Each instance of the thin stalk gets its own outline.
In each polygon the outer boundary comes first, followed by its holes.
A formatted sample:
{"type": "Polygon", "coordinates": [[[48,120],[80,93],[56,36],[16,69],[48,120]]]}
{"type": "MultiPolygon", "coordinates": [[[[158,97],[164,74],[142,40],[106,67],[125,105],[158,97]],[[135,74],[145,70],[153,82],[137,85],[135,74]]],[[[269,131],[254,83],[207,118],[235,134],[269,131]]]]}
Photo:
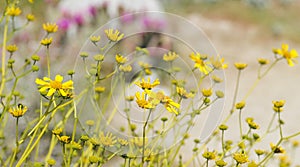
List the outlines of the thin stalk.
{"type": "Polygon", "coordinates": [[[142,156],[142,165],[144,165],[144,160],[145,146],[145,142],[146,130],[149,119],[152,111],[150,108],[150,110],[145,123],[143,127],[143,141],[142,156]]]}

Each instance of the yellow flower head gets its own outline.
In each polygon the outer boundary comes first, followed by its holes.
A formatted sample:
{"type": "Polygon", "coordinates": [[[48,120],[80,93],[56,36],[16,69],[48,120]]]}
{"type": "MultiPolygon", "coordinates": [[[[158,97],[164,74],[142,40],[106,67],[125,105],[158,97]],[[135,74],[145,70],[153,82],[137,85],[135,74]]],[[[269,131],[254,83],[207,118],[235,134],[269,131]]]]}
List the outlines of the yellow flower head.
{"type": "Polygon", "coordinates": [[[115,58],[117,63],[120,64],[125,64],[127,62],[127,58],[119,54],[117,54],[115,58]]]}
{"type": "Polygon", "coordinates": [[[147,81],[145,81],[144,77],[141,82],[135,82],[135,84],[144,90],[150,90],[156,86],[160,84],[160,83],[159,79],[157,79],[152,83],[150,83],[150,78],[147,79],[147,81]]]}
{"type": "Polygon", "coordinates": [[[180,104],[177,103],[173,101],[170,97],[165,95],[164,92],[160,91],[156,93],[149,90],[145,90],[145,91],[149,97],[149,101],[153,102],[152,103],[152,104],[157,105],[160,103],[164,105],[164,106],[167,110],[167,111],[171,113],[175,113],[177,115],[179,114],[177,110],[180,108],[180,104]]]}
{"type": "Polygon", "coordinates": [[[226,64],[224,63],[225,59],[223,58],[220,59],[216,58],[216,59],[213,57],[210,58],[211,63],[215,69],[224,69],[228,68],[228,64],[226,64]]]}
{"type": "Polygon", "coordinates": [[[202,89],[202,95],[206,97],[210,97],[212,95],[213,91],[211,88],[209,89],[202,89]]]}
{"type": "Polygon", "coordinates": [[[246,68],[247,66],[247,64],[245,63],[234,63],[235,67],[239,70],[242,70],[246,68]]]}
{"type": "Polygon", "coordinates": [[[20,15],[22,11],[21,10],[19,7],[15,7],[11,6],[13,7],[8,7],[6,10],[6,15],[13,16],[13,17],[16,16],[20,15]]]}
{"type": "Polygon", "coordinates": [[[237,103],[236,102],[235,108],[238,109],[243,109],[244,108],[246,103],[244,102],[246,101],[242,101],[237,103]]]}
{"type": "Polygon", "coordinates": [[[108,132],[105,136],[103,132],[101,132],[100,135],[100,144],[104,145],[102,146],[107,146],[111,147],[112,146],[117,142],[115,138],[117,138],[111,134],[113,133],[108,132]]]}
{"type": "MultiPolygon", "coordinates": [[[[135,145],[139,147],[142,147],[143,146],[143,138],[141,137],[135,137],[131,139],[130,142],[135,145]]],[[[148,138],[146,136],[144,139],[145,140],[145,144],[149,143],[148,142],[148,138]]]]}
{"type": "Polygon", "coordinates": [[[28,14],[26,17],[28,21],[34,21],[35,20],[35,16],[32,14],[28,14]]]}
{"type": "Polygon", "coordinates": [[[136,47],[136,51],[139,52],[140,52],[146,55],[149,55],[149,52],[147,48],[136,47]]]}
{"type": "Polygon", "coordinates": [[[277,54],[285,58],[286,59],[289,66],[293,66],[295,65],[293,64],[298,62],[294,59],[298,57],[298,54],[296,50],[295,49],[289,50],[289,46],[286,44],[282,44],[282,45],[281,49],[273,49],[273,53],[277,54]]]}
{"type": "Polygon", "coordinates": [[[82,148],[82,146],[78,143],[74,141],[71,141],[70,146],[73,150],[81,150],[82,148]]]}
{"type": "Polygon", "coordinates": [[[208,63],[205,62],[203,56],[202,56],[198,53],[194,53],[194,52],[190,54],[191,61],[192,59],[195,63],[194,67],[199,69],[200,71],[201,72],[205,74],[205,75],[212,71],[211,67],[208,66],[208,63]]]}
{"type": "Polygon", "coordinates": [[[121,40],[124,36],[123,32],[121,35],[120,32],[120,31],[116,29],[115,30],[113,29],[108,29],[104,31],[106,32],[105,33],[108,39],[113,42],[117,42],[121,40]]]}
{"type": "Polygon", "coordinates": [[[141,67],[141,69],[142,67],[144,71],[147,75],[151,75],[152,73],[150,69],[151,67],[151,65],[147,63],[141,62],[139,62],[139,64],[141,67]]]}
{"type": "Polygon", "coordinates": [[[206,151],[202,154],[202,158],[203,157],[208,160],[212,160],[216,158],[215,152],[207,151],[206,151]]]}
{"type": "Polygon", "coordinates": [[[125,146],[129,144],[130,143],[126,140],[121,138],[118,138],[118,142],[121,146],[125,146]]]}
{"type": "Polygon", "coordinates": [[[167,62],[171,62],[175,60],[178,56],[178,54],[174,52],[167,52],[169,53],[165,54],[164,53],[163,60],[167,62]]]}
{"type": "Polygon", "coordinates": [[[11,108],[9,109],[9,113],[14,117],[18,118],[23,116],[26,112],[27,110],[27,106],[21,105],[23,104],[18,104],[16,108],[11,108]]]}
{"type": "Polygon", "coordinates": [[[277,101],[272,101],[272,102],[274,106],[273,105],[273,110],[276,112],[282,112],[283,111],[283,107],[285,103],[285,100],[281,100],[277,101]]]}
{"type": "Polygon", "coordinates": [[[12,53],[18,50],[18,47],[14,44],[12,45],[8,45],[6,48],[7,51],[11,53],[12,53]]]}
{"type": "Polygon", "coordinates": [[[95,87],[95,89],[94,89],[96,93],[103,93],[105,91],[105,87],[101,86],[97,86],[99,87],[95,87]]]}
{"type": "Polygon", "coordinates": [[[70,136],[64,136],[66,135],[62,136],[57,136],[58,139],[61,143],[66,144],[70,143],[70,136]]]}
{"type": "Polygon", "coordinates": [[[249,162],[248,157],[246,154],[242,153],[235,153],[234,155],[233,153],[233,158],[237,163],[242,164],[249,162]]]}
{"type": "Polygon", "coordinates": [[[219,77],[215,75],[214,76],[213,74],[212,79],[215,83],[221,83],[223,80],[219,77]]]}
{"type": "Polygon", "coordinates": [[[52,130],[52,134],[56,135],[60,135],[62,133],[63,129],[61,128],[56,129],[52,130]]]}
{"type": "Polygon", "coordinates": [[[56,75],[55,80],[51,80],[50,78],[46,77],[43,78],[43,80],[38,78],[35,80],[36,84],[40,86],[39,91],[42,93],[46,91],[48,91],[46,96],[51,96],[56,92],[60,93],[58,94],[65,97],[66,95],[67,97],[67,92],[72,89],[73,89],[73,82],[74,81],[70,80],[66,82],[62,83],[63,79],[64,78],[60,75],[56,75]]]}
{"type": "Polygon", "coordinates": [[[143,91],[141,96],[140,92],[136,92],[135,97],[136,95],[136,103],[137,103],[139,107],[146,109],[154,108],[155,106],[154,104],[149,101],[145,99],[145,91],[144,93],[143,91]]]}
{"type": "Polygon", "coordinates": [[[216,161],[215,162],[216,166],[221,167],[223,167],[227,165],[227,161],[226,163],[225,161],[221,159],[216,161]]]}
{"type": "Polygon", "coordinates": [[[273,152],[276,153],[285,153],[285,150],[280,146],[276,146],[275,144],[271,143],[270,142],[270,146],[273,152]]]}
{"type": "Polygon", "coordinates": [[[43,29],[48,33],[53,33],[57,31],[58,29],[58,27],[56,23],[44,23],[43,25],[43,29]]]}
{"type": "Polygon", "coordinates": [[[262,58],[258,58],[258,61],[260,65],[265,65],[269,63],[269,60],[267,59],[262,58]]]}
{"type": "Polygon", "coordinates": [[[52,42],[52,37],[48,38],[46,38],[42,39],[40,43],[45,46],[49,47],[49,46],[52,42]]]}
{"type": "Polygon", "coordinates": [[[90,38],[91,42],[93,42],[95,44],[100,41],[101,37],[100,35],[98,36],[91,36],[90,38]]]}
{"type": "Polygon", "coordinates": [[[193,93],[189,93],[182,87],[176,87],[176,90],[179,96],[185,99],[189,98],[194,97],[194,94],[193,93]]]}
{"type": "Polygon", "coordinates": [[[132,69],[131,65],[127,65],[127,66],[120,65],[119,70],[123,72],[131,72],[132,70],[132,69]]]}

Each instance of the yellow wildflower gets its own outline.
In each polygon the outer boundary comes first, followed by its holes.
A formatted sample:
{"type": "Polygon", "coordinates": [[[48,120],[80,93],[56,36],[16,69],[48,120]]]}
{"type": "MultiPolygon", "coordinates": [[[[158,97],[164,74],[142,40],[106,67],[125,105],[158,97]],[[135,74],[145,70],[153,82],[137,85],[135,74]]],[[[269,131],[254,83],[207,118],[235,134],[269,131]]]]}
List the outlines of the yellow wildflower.
{"type": "Polygon", "coordinates": [[[141,69],[142,67],[144,71],[147,75],[151,75],[152,73],[150,69],[151,67],[151,65],[147,63],[141,62],[139,62],[139,64],[141,67],[141,69]]]}
{"type": "Polygon", "coordinates": [[[66,135],[62,136],[57,136],[58,140],[64,144],[66,144],[70,143],[70,136],[64,136],[66,135]]]}
{"type": "Polygon", "coordinates": [[[265,154],[267,152],[265,150],[259,149],[255,149],[255,153],[259,156],[265,154]]]}
{"type": "Polygon", "coordinates": [[[8,45],[6,48],[7,51],[11,53],[12,53],[18,50],[18,47],[14,44],[12,45],[8,45]]]}
{"type": "Polygon", "coordinates": [[[127,96],[126,95],[125,100],[129,101],[133,101],[134,100],[134,96],[127,96]]]}
{"type": "Polygon", "coordinates": [[[160,83],[159,79],[157,79],[152,83],[150,83],[150,78],[147,79],[147,81],[145,81],[144,77],[141,82],[135,82],[135,84],[144,90],[150,90],[156,86],[160,84],[160,83]]]}
{"type": "Polygon", "coordinates": [[[207,150],[208,151],[206,151],[202,154],[202,158],[203,157],[208,160],[212,160],[216,158],[215,152],[211,152],[207,150]]]}
{"type": "Polygon", "coordinates": [[[121,146],[125,146],[129,144],[130,143],[126,140],[121,138],[118,138],[118,142],[121,146]]]}
{"type": "Polygon", "coordinates": [[[100,143],[104,146],[109,146],[109,147],[114,145],[117,141],[115,139],[116,137],[111,134],[113,133],[108,132],[105,136],[103,132],[101,132],[100,135],[100,143]]]}
{"type": "Polygon", "coordinates": [[[136,51],[139,52],[146,54],[144,55],[149,55],[149,52],[147,48],[136,47],[136,51]]]}
{"type": "Polygon", "coordinates": [[[132,70],[132,69],[131,65],[127,65],[127,66],[120,65],[119,70],[123,72],[131,72],[132,70]]]}
{"type": "Polygon", "coordinates": [[[108,39],[113,42],[117,42],[121,40],[124,36],[123,32],[121,35],[120,32],[120,31],[116,29],[115,30],[113,29],[108,29],[104,31],[106,32],[105,33],[108,39]]]}
{"type": "Polygon", "coordinates": [[[210,59],[211,63],[215,69],[224,69],[228,68],[228,64],[226,64],[224,63],[225,59],[223,58],[220,59],[216,58],[216,61],[214,57],[211,57],[210,59]]]}
{"type": "Polygon", "coordinates": [[[127,58],[119,54],[117,54],[115,58],[117,63],[119,64],[123,64],[127,62],[127,58]]]}
{"type": "Polygon", "coordinates": [[[258,60],[259,64],[264,65],[268,64],[269,62],[269,60],[267,59],[262,58],[258,58],[258,60]]]}
{"type": "Polygon", "coordinates": [[[67,91],[71,89],[73,89],[73,82],[74,81],[70,80],[66,82],[62,83],[63,79],[64,78],[60,75],[56,75],[55,80],[51,80],[50,78],[46,77],[43,78],[43,80],[38,78],[35,80],[36,84],[40,85],[39,91],[43,93],[43,92],[48,91],[47,95],[45,96],[51,96],[56,92],[57,92],[62,96],[67,96],[67,91]]]}
{"type": "Polygon", "coordinates": [[[214,76],[213,74],[212,79],[215,83],[221,83],[223,80],[219,77],[215,75],[214,76]]]}
{"type": "Polygon", "coordinates": [[[178,56],[178,54],[174,52],[167,52],[169,53],[165,54],[164,53],[163,60],[167,62],[171,62],[175,60],[178,56]]]}
{"type": "Polygon", "coordinates": [[[285,103],[285,100],[280,100],[278,101],[272,101],[273,105],[274,103],[273,110],[276,112],[282,112],[283,110],[282,106],[283,107],[285,103]]]}
{"type": "Polygon", "coordinates": [[[247,66],[247,64],[245,63],[234,63],[235,67],[239,70],[242,70],[246,68],[247,66]]]}
{"type": "Polygon", "coordinates": [[[52,37],[48,38],[46,38],[42,39],[40,43],[43,45],[48,47],[52,42],[52,37]]]}
{"type": "Polygon", "coordinates": [[[101,37],[100,35],[98,36],[91,36],[90,38],[91,42],[93,42],[95,44],[100,41],[101,37]]]}
{"type": "Polygon", "coordinates": [[[28,14],[26,17],[28,21],[34,21],[35,20],[35,16],[32,14],[28,14]]]}
{"type": "Polygon", "coordinates": [[[11,6],[13,7],[8,7],[6,10],[6,15],[13,16],[13,17],[16,16],[20,15],[22,11],[21,10],[19,7],[17,7],[11,6]]]}
{"type": "Polygon", "coordinates": [[[227,165],[227,161],[226,163],[225,161],[221,159],[216,161],[215,162],[216,166],[221,167],[223,167],[227,165]]]}
{"type": "Polygon", "coordinates": [[[56,23],[44,23],[43,25],[43,29],[48,33],[53,33],[57,31],[58,29],[58,27],[56,23]]]}
{"type": "Polygon", "coordinates": [[[144,93],[143,91],[141,96],[140,92],[136,92],[135,97],[136,95],[136,103],[137,103],[139,107],[146,109],[154,108],[155,106],[149,101],[145,100],[145,91],[144,93]]]}
{"type": "Polygon", "coordinates": [[[71,141],[70,146],[73,150],[81,150],[82,148],[82,146],[78,143],[74,141],[71,141]]]}
{"type": "Polygon", "coordinates": [[[148,90],[146,90],[147,95],[149,95],[149,101],[153,102],[151,103],[155,105],[156,105],[160,103],[164,105],[164,106],[167,110],[168,111],[172,113],[175,113],[177,115],[179,114],[177,110],[178,109],[180,108],[180,104],[177,103],[173,101],[170,97],[165,95],[164,92],[160,91],[156,93],[148,90]]]}
{"type": "Polygon", "coordinates": [[[245,153],[237,153],[233,154],[233,159],[239,164],[243,164],[249,162],[248,157],[245,153]]]}
{"type": "MultiPolygon", "coordinates": [[[[139,147],[142,147],[143,146],[143,138],[141,137],[135,137],[131,139],[130,142],[135,145],[139,147]]],[[[144,139],[145,140],[145,144],[149,143],[148,142],[148,138],[146,136],[144,139]]]]}
{"type": "Polygon", "coordinates": [[[205,62],[199,53],[191,53],[190,55],[191,61],[192,59],[195,63],[194,67],[199,69],[200,71],[201,72],[205,74],[205,75],[212,71],[211,67],[208,66],[208,63],[205,62]]]}
{"type": "Polygon", "coordinates": [[[10,112],[12,116],[17,118],[21,117],[25,114],[27,110],[27,106],[21,105],[23,104],[18,104],[16,108],[10,108],[9,110],[9,114],[10,112]]]}
{"type": "Polygon", "coordinates": [[[206,97],[210,97],[212,95],[213,91],[211,88],[209,89],[202,89],[202,95],[206,97]]]}
{"type": "Polygon", "coordinates": [[[273,49],[273,51],[274,53],[279,55],[285,58],[286,59],[289,66],[294,66],[294,63],[296,63],[295,57],[296,59],[298,56],[298,54],[296,50],[295,49],[289,50],[289,46],[286,44],[282,44],[282,45],[281,49],[273,49]]]}
{"type": "Polygon", "coordinates": [[[286,151],[280,146],[276,146],[275,144],[271,143],[270,142],[270,146],[273,152],[276,153],[283,153],[286,151]]]}
{"type": "Polygon", "coordinates": [[[189,93],[182,87],[176,87],[176,90],[179,96],[185,99],[189,98],[194,97],[194,94],[193,93],[189,93]]]}
{"type": "Polygon", "coordinates": [[[105,87],[99,86],[97,88],[96,86],[94,90],[96,91],[95,92],[99,93],[103,93],[105,91],[105,87]]]}
{"type": "Polygon", "coordinates": [[[56,135],[60,135],[62,132],[63,131],[62,128],[60,128],[52,130],[52,134],[56,135]]]}
{"type": "Polygon", "coordinates": [[[48,159],[47,162],[48,165],[53,166],[57,163],[56,162],[54,159],[48,159]]]}
{"type": "Polygon", "coordinates": [[[236,109],[243,109],[244,108],[246,103],[244,102],[246,101],[240,101],[242,102],[238,102],[235,106],[236,109]]]}

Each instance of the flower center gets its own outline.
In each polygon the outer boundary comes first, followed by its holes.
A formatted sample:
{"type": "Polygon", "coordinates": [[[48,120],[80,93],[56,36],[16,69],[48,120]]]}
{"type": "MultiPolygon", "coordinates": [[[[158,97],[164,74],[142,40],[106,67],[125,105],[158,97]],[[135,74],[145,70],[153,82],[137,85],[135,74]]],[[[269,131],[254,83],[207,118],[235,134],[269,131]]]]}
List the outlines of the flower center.
{"type": "Polygon", "coordinates": [[[62,87],[62,86],[61,82],[55,81],[50,81],[50,87],[54,89],[61,89],[62,87]]]}

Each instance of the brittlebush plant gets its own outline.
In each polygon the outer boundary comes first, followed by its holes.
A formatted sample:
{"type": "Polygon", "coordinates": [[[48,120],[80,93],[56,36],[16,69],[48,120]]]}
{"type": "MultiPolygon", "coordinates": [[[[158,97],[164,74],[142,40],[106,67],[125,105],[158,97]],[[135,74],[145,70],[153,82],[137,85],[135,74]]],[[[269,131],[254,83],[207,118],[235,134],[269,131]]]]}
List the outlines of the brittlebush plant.
{"type": "MultiPolygon", "coordinates": [[[[125,107],[123,111],[127,119],[127,124],[121,126],[120,131],[130,137],[120,136],[102,127],[104,122],[106,126],[110,124],[115,115],[115,109],[109,109],[107,104],[111,98],[111,93],[117,85],[124,89],[120,93],[124,93],[125,85],[124,77],[128,74],[133,73],[133,65],[135,61],[120,52],[114,56],[114,64],[109,72],[103,68],[108,58],[107,51],[113,45],[121,41],[125,35],[119,30],[111,28],[106,30],[101,35],[94,35],[89,38],[94,47],[98,48],[98,53],[92,55],[84,50],[80,52],[80,63],[84,68],[83,78],[87,83],[81,92],[76,92],[76,71],[72,70],[53,74],[50,52],[56,39],[54,34],[60,29],[55,23],[43,23],[40,27],[44,35],[37,43],[39,44],[33,54],[28,54],[23,64],[17,56],[19,47],[27,44],[21,42],[14,44],[13,39],[17,32],[21,31],[32,22],[36,20],[33,14],[23,12],[18,3],[7,3],[0,21],[2,38],[1,43],[2,49],[0,95],[1,100],[0,123],[0,166],[29,166],[33,165],[58,166],[102,166],[113,161],[124,167],[145,166],[183,166],[241,166],[245,164],[252,167],[259,166],[268,166],[271,160],[277,159],[278,166],[287,166],[291,165],[289,156],[300,144],[292,138],[300,135],[300,131],[290,135],[283,135],[283,121],[280,115],[285,114],[284,109],[286,102],[280,99],[270,102],[270,112],[274,112],[271,120],[263,135],[255,132],[261,126],[251,117],[243,117],[243,113],[247,106],[247,100],[256,86],[275,66],[279,61],[286,61],[289,66],[294,66],[298,55],[297,51],[284,44],[279,48],[273,49],[274,59],[258,58],[259,65],[257,79],[242,100],[237,98],[241,77],[248,64],[236,61],[233,66],[237,71],[236,89],[232,98],[232,107],[227,116],[220,124],[212,135],[204,142],[194,138],[194,143],[189,143],[189,129],[193,127],[194,121],[203,112],[217,101],[224,97],[224,93],[211,87],[203,86],[205,79],[211,79],[214,84],[219,84],[224,81],[220,76],[212,75],[214,71],[229,68],[222,58],[215,56],[209,56],[204,53],[193,52],[186,56],[194,68],[186,75],[200,74],[196,85],[202,89],[191,88],[186,84],[188,77],[172,79],[180,70],[176,66],[177,59],[182,56],[175,51],[171,51],[161,56],[161,60],[167,64],[166,71],[162,78],[154,78],[152,65],[145,62],[137,62],[141,70],[138,74],[137,79],[130,84],[133,88],[130,95],[120,95],[123,99],[125,107]],[[238,129],[239,137],[234,140],[226,140],[226,134],[231,129],[226,124],[234,114],[238,114],[238,129]],[[101,107],[101,114],[108,115],[107,120],[100,119],[99,115],[83,122],[78,121],[85,111],[101,107]],[[278,131],[279,140],[272,142],[268,149],[257,149],[256,144],[263,142],[268,134],[278,131]],[[130,115],[138,110],[144,113],[142,126],[135,124],[130,115]],[[167,134],[171,131],[175,132],[174,137],[178,143],[169,148],[162,144],[167,140],[167,134]],[[191,151],[192,156],[183,158],[184,154],[181,150],[186,145],[195,145],[191,151]],[[186,131],[177,131],[176,126],[182,120],[188,119],[186,131]],[[35,92],[39,95],[39,101],[34,102],[28,96],[24,96],[26,91],[35,92]],[[96,105],[89,108],[80,108],[77,104],[85,104],[87,99],[96,105]],[[28,90],[21,86],[24,81],[34,84],[34,89],[28,90]],[[45,64],[39,63],[41,58],[37,53],[41,50],[45,51],[45,64]],[[28,21],[19,27],[15,23],[16,18],[24,18],[28,21]],[[157,112],[164,113],[154,120],[150,121],[151,116],[157,112]],[[161,81],[168,77],[169,87],[165,88],[161,81]],[[111,83],[111,89],[105,86],[110,78],[115,78],[111,83]],[[83,98],[90,93],[92,98],[83,98]],[[210,143],[217,143],[213,148],[210,143]],[[102,39],[107,41],[103,46],[102,39]],[[247,129],[242,128],[245,123],[247,129]],[[21,125],[20,121],[27,122],[21,125]],[[7,136],[9,133],[14,139],[7,136]],[[72,128],[67,128],[70,123],[72,128]]],[[[136,47],[135,56],[144,57],[149,56],[149,51],[145,48],[136,47]]]]}

